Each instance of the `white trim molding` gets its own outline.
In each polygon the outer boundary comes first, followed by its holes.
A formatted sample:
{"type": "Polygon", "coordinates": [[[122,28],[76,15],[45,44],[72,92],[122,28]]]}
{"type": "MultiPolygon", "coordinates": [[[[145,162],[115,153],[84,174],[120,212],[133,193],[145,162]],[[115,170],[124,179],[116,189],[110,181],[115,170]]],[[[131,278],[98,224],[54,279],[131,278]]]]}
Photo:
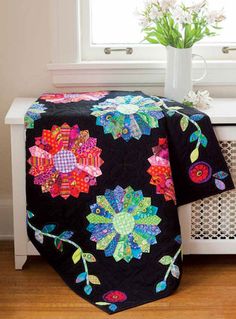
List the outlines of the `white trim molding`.
{"type": "MultiPolygon", "coordinates": [[[[56,87],[71,87],[75,86],[88,87],[106,87],[145,86],[163,86],[165,78],[165,71],[166,63],[164,62],[94,62],[68,63],[54,63],[48,65],[48,69],[52,74],[52,78],[53,82],[56,87]]],[[[207,76],[203,81],[194,83],[197,85],[212,85],[216,86],[221,85],[236,85],[236,61],[209,61],[207,64],[207,76]]],[[[193,73],[195,79],[201,76],[204,68],[200,62],[194,62],[193,73]]]]}

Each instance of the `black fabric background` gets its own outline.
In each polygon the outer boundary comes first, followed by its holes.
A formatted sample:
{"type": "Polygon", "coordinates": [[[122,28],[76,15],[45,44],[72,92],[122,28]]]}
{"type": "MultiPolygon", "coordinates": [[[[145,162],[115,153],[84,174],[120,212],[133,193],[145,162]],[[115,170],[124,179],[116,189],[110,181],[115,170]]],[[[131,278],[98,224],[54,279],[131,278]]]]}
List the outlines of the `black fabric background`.
{"type": "MultiPolygon", "coordinates": [[[[189,155],[194,146],[189,144],[190,128],[188,134],[183,134],[179,126],[179,116],[165,117],[159,121],[160,128],[152,129],[150,136],[144,135],[139,140],[133,139],[127,142],[121,138],[114,140],[111,134],[104,134],[103,127],[96,126],[96,117],[90,115],[92,106],[110,98],[129,94],[147,96],[141,92],[124,92],[112,91],[110,95],[96,102],[82,101],[78,103],[56,104],[39,100],[48,108],[46,113],[41,114],[41,119],[34,122],[34,129],[27,129],[26,148],[26,158],[30,158],[29,147],[34,146],[34,138],[41,136],[43,129],[50,129],[54,125],[61,125],[66,122],[70,126],[77,124],[81,130],[89,130],[90,137],[97,137],[97,146],[102,149],[101,158],[105,161],[101,167],[102,175],[98,177],[96,186],[91,186],[88,194],[82,192],[77,200],[71,196],[66,200],[60,197],[52,198],[50,193],[42,193],[40,185],[34,185],[33,176],[28,174],[31,165],[26,164],[26,179],[27,209],[33,212],[36,216],[31,221],[34,226],[41,230],[45,224],[52,223],[58,225],[53,233],[58,234],[66,230],[72,230],[74,234],[72,240],[80,245],[83,251],[92,253],[96,256],[97,262],[89,264],[89,273],[98,276],[101,282],[101,286],[95,286],[91,295],[87,296],[83,290],[84,285],[75,283],[76,276],[84,270],[81,261],[74,266],[71,257],[76,248],[64,243],[64,252],[60,252],[54,247],[52,238],[44,238],[43,246],[35,240],[33,231],[28,226],[28,234],[30,239],[41,254],[55,269],[72,289],[83,298],[93,303],[102,301],[102,295],[110,290],[119,290],[125,292],[128,300],[118,305],[118,311],[164,297],[172,293],[178,286],[180,281],[170,276],[167,282],[168,286],[166,290],[157,294],[155,290],[156,283],[163,280],[167,267],[162,265],[157,261],[164,255],[174,256],[179,247],[174,238],[180,233],[177,208],[172,201],[165,201],[164,196],[156,194],[155,186],[150,184],[150,175],[146,172],[150,165],[148,158],[153,155],[152,147],[156,146],[160,137],[168,137],[170,158],[178,206],[220,192],[216,188],[212,180],[204,184],[195,184],[190,181],[188,174],[190,163],[189,155]],[[89,205],[96,203],[96,195],[104,195],[106,189],[113,189],[118,185],[124,188],[130,186],[135,190],[142,190],[144,197],[151,197],[153,205],[159,208],[157,215],[161,218],[160,228],[161,232],[157,237],[157,244],[151,247],[151,254],[143,253],[141,260],[133,259],[128,263],[123,260],[116,262],[113,257],[105,257],[104,252],[96,250],[96,243],[90,240],[90,233],[85,229],[89,224],[86,217],[90,212],[89,205]]],[[[201,127],[208,140],[208,147],[200,150],[200,159],[209,163],[214,173],[220,170],[228,171],[209,121],[206,116],[201,122],[201,127]]],[[[230,176],[225,182],[228,190],[234,186],[230,176]]],[[[184,113],[189,114],[201,113],[193,109],[185,108],[184,113]]],[[[180,256],[176,262],[182,270],[180,256]]],[[[109,313],[108,307],[98,307],[109,313]]],[[[170,107],[173,103],[166,102],[170,107]]]]}

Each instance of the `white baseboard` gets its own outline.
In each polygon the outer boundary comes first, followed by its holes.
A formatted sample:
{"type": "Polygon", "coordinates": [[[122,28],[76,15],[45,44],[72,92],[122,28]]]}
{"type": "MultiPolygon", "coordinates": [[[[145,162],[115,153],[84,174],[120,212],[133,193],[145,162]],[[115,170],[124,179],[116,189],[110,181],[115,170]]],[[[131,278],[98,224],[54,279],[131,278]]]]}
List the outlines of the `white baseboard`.
{"type": "Polygon", "coordinates": [[[12,200],[11,196],[7,195],[0,195],[0,240],[13,240],[14,236],[13,235],[13,213],[12,209],[13,205],[12,204],[12,200]]]}

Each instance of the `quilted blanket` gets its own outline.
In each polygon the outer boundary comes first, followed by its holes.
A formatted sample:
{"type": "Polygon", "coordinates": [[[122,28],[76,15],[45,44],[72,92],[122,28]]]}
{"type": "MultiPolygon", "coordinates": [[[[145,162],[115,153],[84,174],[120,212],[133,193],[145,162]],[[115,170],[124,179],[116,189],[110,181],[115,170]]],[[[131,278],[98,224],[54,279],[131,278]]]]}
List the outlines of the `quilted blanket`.
{"type": "Polygon", "coordinates": [[[26,166],[27,220],[28,236],[37,249],[55,269],[71,289],[80,296],[110,314],[171,295],[179,285],[182,271],[180,226],[177,211],[178,206],[234,188],[228,168],[222,155],[208,116],[192,108],[186,107],[177,102],[155,96],[149,96],[139,91],[134,92],[118,91],[101,91],[88,93],[44,94],[29,108],[25,116],[26,136],[26,166]]]}

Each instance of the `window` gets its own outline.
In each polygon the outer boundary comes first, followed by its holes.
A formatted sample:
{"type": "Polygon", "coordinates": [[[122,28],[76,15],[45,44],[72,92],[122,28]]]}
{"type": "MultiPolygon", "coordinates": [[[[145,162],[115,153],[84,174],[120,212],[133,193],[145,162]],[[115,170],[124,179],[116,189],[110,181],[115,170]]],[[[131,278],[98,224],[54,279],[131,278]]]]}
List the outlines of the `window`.
{"type": "MultiPolygon", "coordinates": [[[[146,0],[81,0],[82,46],[82,60],[141,60],[145,61],[156,60],[165,60],[165,49],[159,45],[152,45],[143,42],[141,28],[138,22],[138,17],[136,13],[146,0]],[[133,55],[128,55],[124,52],[113,52],[109,55],[104,53],[104,47],[119,48],[133,47],[133,55]]],[[[200,43],[194,46],[194,51],[199,54],[204,55],[207,59],[216,60],[220,60],[236,58],[236,54],[232,52],[229,54],[223,54],[222,49],[223,46],[231,46],[236,45],[236,24],[235,20],[236,2],[233,0],[209,0],[210,5],[213,10],[223,7],[227,18],[223,25],[223,29],[218,31],[219,35],[215,37],[205,39],[200,43]]]]}
{"type": "MultiPolygon", "coordinates": [[[[153,45],[142,42],[142,36],[137,17],[133,15],[137,6],[146,0],[50,0],[51,6],[52,46],[52,63],[47,65],[52,74],[53,83],[59,87],[63,86],[106,87],[142,87],[146,86],[153,87],[162,86],[165,78],[165,68],[166,52],[165,48],[159,45],[153,45]],[[133,54],[128,55],[123,52],[113,52],[109,54],[104,53],[105,47],[120,48],[133,47],[133,54]]],[[[236,51],[232,51],[228,54],[222,54],[222,47],[227,45],[236,46],[236,21],[234,17],[236,6],[236,0],[210,0],[210,2],[218,8],[221,3],[224,5],[227,17],[225,24],[220,36],[211,39],[194,46],[194,53],[204,56],[208,61],[208,68],[207,77],[198,85],[236,85],[236,51]]],[[[194,61],[193,77],[198,79],[202,74],[202,63],[194,61]]]]}

